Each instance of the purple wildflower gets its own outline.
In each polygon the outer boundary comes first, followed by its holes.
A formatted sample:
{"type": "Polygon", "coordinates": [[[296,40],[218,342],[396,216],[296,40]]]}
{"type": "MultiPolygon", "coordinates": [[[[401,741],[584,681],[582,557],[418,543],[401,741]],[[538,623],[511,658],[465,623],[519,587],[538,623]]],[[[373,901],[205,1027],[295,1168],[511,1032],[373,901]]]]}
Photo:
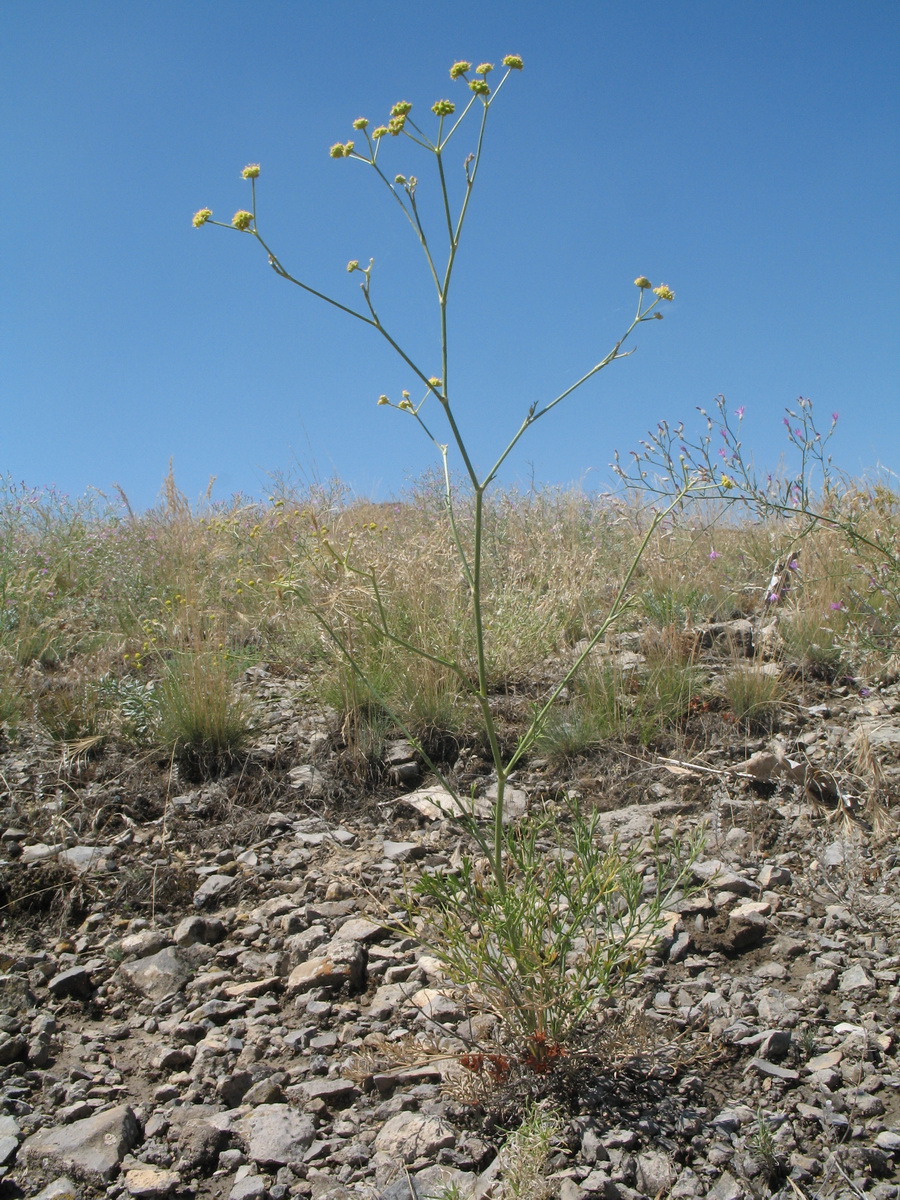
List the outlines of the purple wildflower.
{"type": "Polygon", "coordinates": [[[745,406],[740,406],[735,410],[734,414],[739,420],[743,419],[745,412],[745,406]]]}
{"type": "Polygon", "coordinates": [[[715,560],[719,558],[720,554],[712,547],[708,556],[710,560],[715,560]]]}

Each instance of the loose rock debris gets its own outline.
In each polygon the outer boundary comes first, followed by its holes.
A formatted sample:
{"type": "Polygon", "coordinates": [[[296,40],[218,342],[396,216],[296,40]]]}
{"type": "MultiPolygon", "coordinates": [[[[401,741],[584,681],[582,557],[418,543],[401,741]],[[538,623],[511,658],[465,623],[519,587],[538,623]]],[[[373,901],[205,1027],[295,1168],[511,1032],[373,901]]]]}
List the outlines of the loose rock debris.
{"type": "MultiPolygon", "coordinates": [[[[423,869],[449,869],[464,848],[441,786],[402,742],[389,746],[382,789],[369,801],[347,796],[323,747],[327,716],[268,731],[259,758],[266,768],[180,792],[161,766],[130,779],[70,761],[71,776],[49,791],[47,751],[12,745],[3,753],[2,950],[0,957],[0,1196],[34,1198],[225,1197],[229,1200],[395,1200],[503,1196],[501,1146],[526,1100],[545,1097],[563,1118],[544,1171],[552,1194],[567,1200],[614,1200],[779,1197],[900,1197],[900,854],[890,830],[900,736],[896,684],[864,701],[845,688],[769,740],[709,746],[695,760],[608,752],[568,780],[535,763],[516,778],[511,820],[529,804],[600,804],[602,834],[627,844],[663,827],[707,826],[705,857],[694,868],[700,891],[679,903],[653,945],[642,978],[583,1046],[573,1044],[546,1075],[532,1078],[502,1044],[497,1019],[443,979],[438,962],[400,928],[403,888],[423,869]],[[878,770],[878,815],[854,766],[853,745],[863,736],[878,770]],[[265,778],[265,803],[241,805],[243,783],[265,778]],[[832,779],[832,793],[809,783],[832,779]]],[[[476,796],[488,811],[490,778],[485,772],[476,796]]]]}

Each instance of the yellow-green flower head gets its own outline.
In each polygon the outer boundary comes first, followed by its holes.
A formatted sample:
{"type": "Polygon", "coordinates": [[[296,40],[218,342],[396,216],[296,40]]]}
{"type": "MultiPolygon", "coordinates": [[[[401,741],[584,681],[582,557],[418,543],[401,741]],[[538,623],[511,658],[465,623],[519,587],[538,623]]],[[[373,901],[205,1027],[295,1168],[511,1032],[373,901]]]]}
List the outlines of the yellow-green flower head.
{"type": "Polygon", "coordinates": [[[413,405],[409,399],[403,398],[397,406],[400,410],[409,411],[413,411],[413,405]]]}
{"type": "Polygon", "coordinates": [[[344,144],[340,143],[336,143],[330,148],[329,153],[332,158],[338,159],[344,157],[344,144]]]}
{"type": "Polygon", "coordinates": [[[523,61],[521,57],[517,55],[509,55],[503,58],[502,62],[504,66],[511,70],[523,70],[523,61]]]}
{"type": "Polygon", "coordinates": [[[362,117],[355,120],[351,126],[356,130],[361,131],[366,129],[369,123],[367,118],[362,117]]]}
{"type": "Polygon", "coordinates": [[[377,141],[388,133],[388,128],[385,126],[378,126],[372,132],[372,138],[377,141]]]}
{"type": "Polygon", "coordinates": [[[727,491],[735,488],[735,481],[723,473],[720,480],[720,486],[727,491]]]}
{"type": "Polygon", "coordinates": [[[404,389],[401,394],[403,399],[410,400],[410,393],[408,390],[404,389]]]}
{"type": "Polygon", "coordinates": [[[433,388],[440,388],[443,382],[441,378],[437,377],[431,377],[428,381],[429,385],[433,388]]]}
{"type": "Polygon", "coordinates": [[[359,264],[358,260],[352,260],[348,262],[346,270],[349,272],[353,272],[359,268],[359,264]]]}
{"type": "Polygon", "coordinates": [[[455,104],[448,100],[440,100],[432,106],[432,112],[441,117],[451,115],[455,110],[455,104]]]}
{"type": "Polygon", "coordinates": [[[379,406],[387,405],[390,403],[389,398],[383,394],[379,396],[378,403],[379,406]]]}
{"type": "Polygon", "coordinates": [[[388,124],[387,131],[392,136],[397,136],[403,129],[405,125],[405,116],[399,116],[397,117],[392,117],[388,124]]]}
{"type": "Polygon", "coordinates": [[[634,280],[634,285],[643,290],[648,289],[652,287],[651,281],[645,276],[640,276],[634,280]]]}
{"type": "Polygon", "coordinates": [[[258,178],[260,174],[260,166],[257,162],[256,164],[249,164],[243,168],[241,174],[243,179],[245,180],[258,178]]]}
{"type": "Polygon", "coordinates": [[[392,108],[390,114],[391,117],[404,117],[411,111],[412,105],[410,102],[403,101],[395,104],[392,108]]]}
{"type": "Polygon", "coordinates": [[[660,300],[670,301],[674,300],[675,294],[667,285],[662,284],[653,289],[654,294],[658,296],[660,300]]]}
{"type": "Polygon", "coordinates": [[[476,73],[482,75],[486,75],[494,69],[494,65],[490,63],[480,63],[476,69],[476,73]]]}
{"type": "Polygon", "coordinates": [[[199,210],[193,215],[192,222],[193,226],[199,228],[212,218],[212,210],[205,208],[200,210],[199,210]]]}
{"type": "Polygon", "coordinates": [[[477,79],[469,81],[469,86],[472,92],[476,94],[485,96],[490,94],[490,88],[484,79],[477,79]]]}
{"type": "Polygon", "coordinates": [[[450,69],[450,75],[451,79],[456,79],[466,74],[471,68],[471,63],[466,61],[459,61],[454,63],[450,69]]]}
{"type": "Polygon", "coordinates": [[[239,230],[244,231],[248,230],[253,221],[253,214],[244,210],[240,210],[233,215],[232,222],[233,227],[239,230]]]}
{"type": "Polygon", "coordinates": [[[397,174],[394,179],[395,184],[401,185],[406,184],[407,181],[405,176],[401,174],[397,174]]]}

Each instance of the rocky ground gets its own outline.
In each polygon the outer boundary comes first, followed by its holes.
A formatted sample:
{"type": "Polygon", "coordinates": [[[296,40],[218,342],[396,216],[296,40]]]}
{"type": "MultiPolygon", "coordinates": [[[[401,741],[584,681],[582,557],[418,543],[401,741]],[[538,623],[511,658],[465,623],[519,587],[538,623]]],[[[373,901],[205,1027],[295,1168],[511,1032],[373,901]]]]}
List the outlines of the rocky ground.
{"type": "MultiPolygon", "coordinates": [[[[502,1052],[496,1019],[448,986],[435,959],[397,929],[404,885],[421,870],[448,864],[460,848],[460,831],[429,804],[432,783],[406,745],[393,742],[375,775],[349,760],[330,714],[304,712],[291,682],[254,667],[245,683],[266,713],[266,732],[243,765],[217,781],[188,786],[166,763],[99,748],[60,747],[22,736],[0,758],[2,944],[0,948],[0,1197],[218,1197],[253,1200],[504,1196],[500,1148],[529,1096],[551,1099],[563,1116],[544,1171],[548,1195],[568,1200],[711,1197],[900,1197],[900,864],[890,803],[900,781],[900,694],[894,682],[871,687],[800,680],[773,737],[749,739],[713,713],[697,712],[677,745],[609,748],[567,771],[532,761],[515,782],[523,803],[563,805],[576,793],[601,810],[604,837],[643,838],[653,822],[707,827],[706,849],[694,872],[701,890],[681,902],[621,1009],[539,1078],[502,1052]]],[[[454,765],[458,778],[488,788],[488,767],[471,748],[454,765]]]]}

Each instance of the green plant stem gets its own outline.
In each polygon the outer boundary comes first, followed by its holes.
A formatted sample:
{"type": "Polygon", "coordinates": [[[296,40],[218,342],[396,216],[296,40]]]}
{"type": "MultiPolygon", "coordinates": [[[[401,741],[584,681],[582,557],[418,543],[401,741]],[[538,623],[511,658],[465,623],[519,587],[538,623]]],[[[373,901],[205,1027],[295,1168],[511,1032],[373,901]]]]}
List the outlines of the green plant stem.
{"type": "MultiPolygon", "coordinates": [[[[450,670],[462,679],[479,706],[497,780],[489,858],[494,882],[502,897],[505,893],[503,817],[506,787],[510,773],[537,736],[559,694],[592,649],[625,608],[627,592],[644,551],[663,517],[683,498],[681,493],[663,513],[655,515],[607,616],[582,653],[532,721],[509,761],[505,760],[490,702],[488,659],[484,605],[484,507],[487,490],[527,430],[612,362],[629,354],[621,349],[637,325],[653,317],[659,296],[644,310],[644,287],[640,288],[636,315],[610,352],[577,380],[545,404],[532,403],[520,425],[486,475],[480,478],[451,405],[450,352],[448,305],[456,258],[483,155],[489,110],[511,72],[509,68],[483,103],[475,148],[465,161],[465,187],[455,219],[442,153],[477,99],[474,93],[445,137],[443,119],[439,122],[437,140],[433,144],[411,120],[403,135],[435,156],[447,242],[446,265],[441,278],[415,201],[415,184],[406,182],[407,203],[377,162],[379,144],[366,132],[369,156],[353,152],[349,156],[371,166],[404,212],[424,253],[428,269],[437,290],[440,328],[441,382],[434,382],[384,326],[371,295],[371,268],[363,272],[362,291],[367,313],[358,311],[304,283],[288,272],[257,230],[255,184],[253,179],[253,222],[248,231],[260,242],[277,274],[313,296],[376,330],[427,389],[425,399],[433,395],[442,409],[474,496],[474,523],[471,551],[467,549],[456,520],[447,446],[437,441],[417,409],[404,402],[441,454],[444,474],[445,500],[452,538],[470,595],[476,674],[474,688],[459,665],[393,634],[374,573],[356,572],[369,580],[374,591],[379,633],[411,652],[450,670]]],[[[321,614],[311,610],[344,654],[354,672],[364,678],[350,646],[321,614]]],[[[350,570],[347,555],[341,561],[332,549],[334,557],[350,570]]]]}

